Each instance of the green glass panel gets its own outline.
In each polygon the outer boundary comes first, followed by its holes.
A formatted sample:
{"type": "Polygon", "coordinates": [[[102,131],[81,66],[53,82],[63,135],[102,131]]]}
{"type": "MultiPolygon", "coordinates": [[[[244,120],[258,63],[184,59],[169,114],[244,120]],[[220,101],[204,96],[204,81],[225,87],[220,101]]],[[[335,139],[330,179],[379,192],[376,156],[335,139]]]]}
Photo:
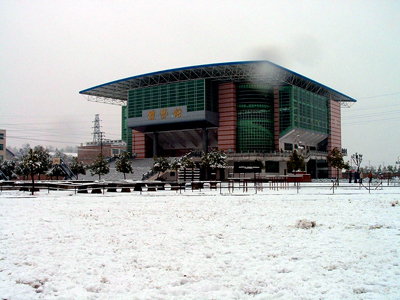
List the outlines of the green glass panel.
{"type": "Polygon", "coordinates": [[[141,117],[143,110],[154,109],[187,105],[189,111],[204,110],[206,98],[205,85],[206,80],[202,79],[200,80],[182,82],[171,84],[166,84],[158,86],[142,88],[129,91],[128,100],[128,118],[141,117]]]}
{"type": "Polygon", "coordinates": [[[268,152],[274,150],[274,136],[273,91],[272,87],[266,85],[245,84],[237,86],[237,152],[268,152]]]}
{"type": "Polygon", "coordinates": [[[279,93],[279,119],[280,135],[284,134],[294,127],[311,131],[327,134],[329,134],[329,104],[328,99],[297,87],[289,86],[281,87],[279,93]]]}

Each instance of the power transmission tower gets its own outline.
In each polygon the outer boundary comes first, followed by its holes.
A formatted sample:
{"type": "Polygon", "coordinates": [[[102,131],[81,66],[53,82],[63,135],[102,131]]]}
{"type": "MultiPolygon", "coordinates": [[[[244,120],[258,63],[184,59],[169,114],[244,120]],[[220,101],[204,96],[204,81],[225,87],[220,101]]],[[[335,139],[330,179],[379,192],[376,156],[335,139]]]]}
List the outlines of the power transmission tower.
{"type": "Polygon", "coordinates": [[[92,128],[93,128],[93,143],[96,145],[100,145],[102,141],[102,134],[100,130],[101,127],[100,124],[99,114],[96,114],[95,116],[95,120],[93,121],[94,125],[92,128]]]}

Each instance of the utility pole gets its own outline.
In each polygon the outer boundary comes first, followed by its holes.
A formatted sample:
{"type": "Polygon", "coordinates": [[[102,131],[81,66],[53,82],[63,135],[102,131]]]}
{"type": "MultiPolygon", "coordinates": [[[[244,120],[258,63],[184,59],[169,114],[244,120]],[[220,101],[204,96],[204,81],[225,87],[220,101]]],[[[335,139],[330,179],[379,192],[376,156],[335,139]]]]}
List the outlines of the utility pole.
{"type": "Polygon", "coordinates": [[[100,143],[101,153],[102,158],[103,156],[103,136],[104,132],[99,132],[100,143]]]}

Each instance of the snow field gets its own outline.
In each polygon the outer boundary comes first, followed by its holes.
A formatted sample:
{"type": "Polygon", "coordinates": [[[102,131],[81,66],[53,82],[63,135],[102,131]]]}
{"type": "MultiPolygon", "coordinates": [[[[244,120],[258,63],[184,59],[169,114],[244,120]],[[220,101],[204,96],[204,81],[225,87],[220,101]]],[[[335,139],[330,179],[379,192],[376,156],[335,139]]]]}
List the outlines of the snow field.
{"type": "Polygon", "coordinates": [[[184,193],[164,192],[136,194],[75,195],[69,192],[38,193],[35,197],[19,192],[0,193],[0,299],[281,299],[400,299],[400,206],[391,204],[400,200],[400,196],[388,188],[369,194],[365,191],[330,195],[319,194],[318,189],[308,189],[298,194],[288,191],[228,195],[211,192],[184,193]]]}

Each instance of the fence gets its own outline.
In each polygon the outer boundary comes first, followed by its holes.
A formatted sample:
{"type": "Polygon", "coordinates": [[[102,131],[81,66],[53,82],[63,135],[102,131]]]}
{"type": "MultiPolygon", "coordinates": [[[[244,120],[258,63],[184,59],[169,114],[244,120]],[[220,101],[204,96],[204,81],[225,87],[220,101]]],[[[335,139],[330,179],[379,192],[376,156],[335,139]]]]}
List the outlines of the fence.
{"type": "MultiPolygon", "coordinates": [[[[398,194],[400,191],[400,180],[394,180],[388,183],[376,180],[372,183],[366,182],[362,184],[358,183],[353,184],[342,182],[338,185],[336,181],[314,182],[307,183],[301,182],[288,182],[283,178],[256,179],[244,178],[237,178],[222,182],[220,181],[195,181],[191,182],[167,181],[116,182],[70,181],[47,181],[35,182],[34,191],[47,191],[48,193],[58,191],[70,191],[76,194],[95,194],[118,193],[151,193],[164,191],[169,192],[183,193],[188,192],[215,192],[232,194],[235,193],[268,193],[272,192],[293,193],[300,193],[304,190],[311,189],[317,189],[322,193],[330,193],[334,194],[339,192],[354,191],[371,193],[386,188],[393,188],[398,194]]],[[[32,181],[0,181],[0,192],[14,190],[26,192],[32,192],[32,181]]]]}

